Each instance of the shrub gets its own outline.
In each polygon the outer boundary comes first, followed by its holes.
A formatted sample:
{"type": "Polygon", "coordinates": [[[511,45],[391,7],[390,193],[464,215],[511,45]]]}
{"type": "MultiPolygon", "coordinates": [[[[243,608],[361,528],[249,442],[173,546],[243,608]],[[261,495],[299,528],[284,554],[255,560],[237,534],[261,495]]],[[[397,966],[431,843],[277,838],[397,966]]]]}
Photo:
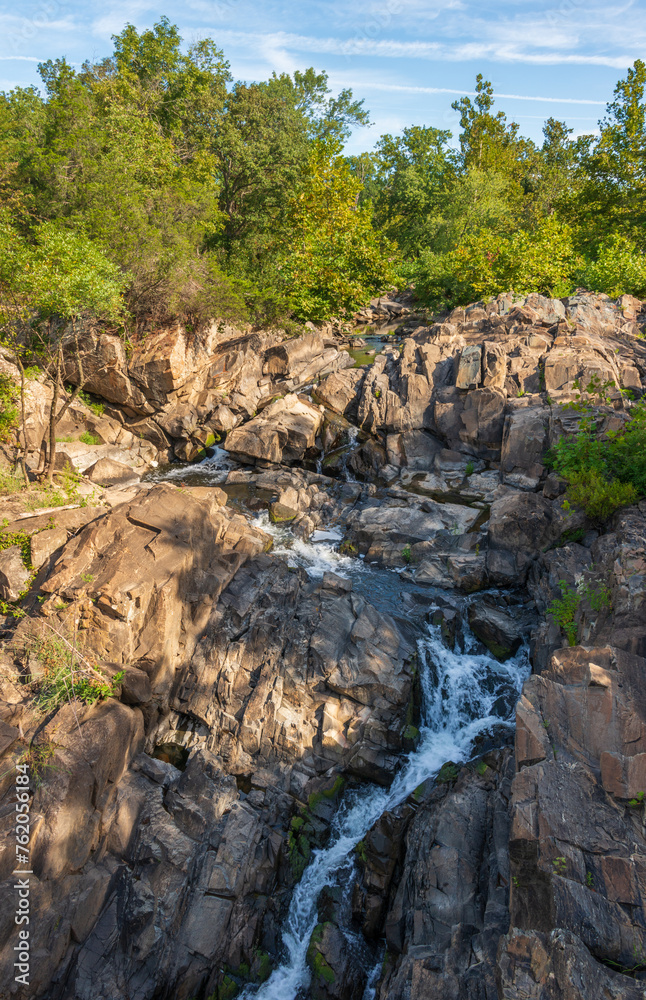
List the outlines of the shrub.
{"type": "Polygon", "coordinates": [[[0,372],[0,442],[5,443],[10,440],[14,430],[18,425],[17,388],[12,379],[0,372]]]}
{"type": "Polygon", "coordinates": [[[576,588],[569,587],[565,580],[559,580],[559,586],[562,598],[554,598],[548,607],[547,614],[557,623],[567,639],[569,646],[576,646],[578,638],[578,626],[575,619],[582,597],[576,588]]]}
{"type": "Polygon", "coordinates": [[[615,480],[608,481],[600,472],[594,469],[583,469],[570,475],[566,495],[567,501],[584,510],[585,514],[594,522],[602,524],[619,508],[634,503],[638,500],[638,492],[632,483],[625,483],[615,480]]]}
{"type": "Polygon", "coordinates": [[[605,293],[613,297],[626,293],[642,297],[646,296],[646,254],[631,240],[624,236],[616,235],[598,248],[595,260],[587,262],[579,276],[581,284],[593,291],[605,293]]]}
{"type": "Polygon", "coordinates": [[[81,433],[79,440],[83,443],[89,445],[96,446],[101,444],[101,438],[95,435],[88,431],[85,431],[82,435],[81,433]]]}

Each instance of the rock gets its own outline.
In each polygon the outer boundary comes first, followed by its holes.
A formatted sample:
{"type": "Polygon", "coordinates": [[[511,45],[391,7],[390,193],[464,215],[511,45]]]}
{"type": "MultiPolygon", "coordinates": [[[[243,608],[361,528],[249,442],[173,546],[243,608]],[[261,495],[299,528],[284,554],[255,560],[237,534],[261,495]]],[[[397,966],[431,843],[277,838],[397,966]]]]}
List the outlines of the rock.
{"type": "Polygon", "coordinates": [[[532,490],[536,489],[544,472],[543,460],[547,446],[548,414],[534,407],[516,407],[507,415],[503,436],[501,459],[502,481],[509,485],[532,490]]]}
{"type": "Polygon", "coordinates": [[[518,651],[532,624],[532,618],[523,609],[511,607],[504,608],[497,605],[494,598],[487,596],[470,602],[468,609],[468,620],[470,628],[496,658],[503,662],[518,651]]]}
{"type": "Polygon", "coordinates": [[[476,345],[464,347],[461,353],[455,385],[459,389],[468,389],[477,388],[481,382],[482,347],[476,345]]]}
{"type": "Polygon", "coordinates": [[[314,392],[316,400],[335,412],[350,418],[356,417],[358,404],[361,388],[365,375],[364,371],[360,369],[347,369],[332,373],[319,383],[314,392]]]}
{"type": "Polygon", "coordinates": [[[132,468],[122,463],[106,458],[101,458],[86,470],[85,474],[91,481],[104,486],[108,486],[133,481],[137,481],[141,478],[134,472],[132,468]]]}
{"type": "Polygon", "coordinates": [[[290,375],[297,365],[310,361],[324,351],[324,342],[322,337],[319,333],[315,332],[285,342],[269,349],[266,355],[267,359],[266,366],[268,374],[275,374],[290,375]]]}
{"type": "Polygon", "coordinates": [[[17,601],[28,582],[31,574],[24,564],[20,545],[12,545],[0,552],[0,598],[6,601],[13,602],[17,601]]]}
{"type": "Polygon", "coordinates": [[[545,497],[533,493],[512,493],[497,500],[492,504],[488,527],[488,543],[487,568],[491,581],[499,585],[522,584],[525,580],[530,566],[541,550],[560,533],[555,522],[551,504],[545,497]]]}
{"type": "Polygon", "coordinates": [[[51,556],[67,542],[68,538],[68,530],[64,527],[56,527],[35,533],[31,536],[30,547],[32,568],[38,569],[49,560],[51,556]]]}
{"type": "MultiPolygon", "coordinates": [[[[644,947],[646,931],[637,917],[644,905],[637,859],[645,852],[642,827],[633,823],[629,811],[617,809],[605,792],[623,799],[646,775],[641,758],[646,749],[646,727],[641,682],[646,661],[614,648],[566,648],[553,655],[548,670],[526,681],[522,706],[522,732],[538,734],[517,744],[518,773],[512,784],[512,826],[510,836],[511,888],[511,927],[529,934],[567,933],[574,940],[573,955],[584,953],[584,945],[596,958],[618,967],[632,967],[634,954],[644,947]],[[540,737],[542,727],[548,739],[540,737]]],[[[513,955],[502,956],[503,975],[515,978],[513,954],[514,929],[504,945],[513,955]]],[[[590,996],[586,989],[576,996],[590,996]]],[[[641,796],[634,804],[641,809],[641,796]]]]}
{"type": "Polygon", "coordinates": [[[229,433],[225,445],[227,451],[242,456],[277,463],[295,461],[303,458],[306,451],[314,446],[317,434],[323,424],[323,415],[317,407],[293,394],[289,394],[282,399],[278,399],[247,423],[229,433]]]}
{"type": "Polygon", "coordinates": [[[361,1000],[366,983],[366,976],[355,964],[346,939],[339,927],[330,921],[317,925],[312,933],[307,952],[307,962],[312,974],[310,989],[312,1000],[361,1000]]]}
{"type": "Polygon", "coordinates": [[[385,929],[389,957],[379,991],[379,1000],[406,1000],[410,997],[496,997],[495,970],[497,942],[508,926],[507,887],[509,875],[507,850],[508,818],[506,805],[512,773],[510,752],[502,750],[488,756],[482,774],[464,769],[450,791],[443,784],[416,811],[406,835],[402,875],[387,915],[385,929]]]}

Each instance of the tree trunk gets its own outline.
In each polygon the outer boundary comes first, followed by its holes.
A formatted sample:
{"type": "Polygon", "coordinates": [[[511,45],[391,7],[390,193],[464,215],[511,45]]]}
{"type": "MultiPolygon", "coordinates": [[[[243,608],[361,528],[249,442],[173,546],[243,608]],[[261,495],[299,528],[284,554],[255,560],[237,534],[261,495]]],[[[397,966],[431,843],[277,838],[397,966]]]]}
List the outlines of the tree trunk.
{"type": "Polygon", "coordinates": [[[44,476],[45,480],[51,483],[53,479],[56,451],[56,412],[62,379],[62,346],[60,346],[58,351],[56,363],[56,377],[54,383],[53,396],[50,409],[48,435],[48,454],[47,463],[44,476]]]}
{"type": "Polygon", "coordinates": [[[20,465],[26,489],[30,489],[30,482],[26,467],[27,442],[26,431],[25,398],[25,380],[24,367],[19,356],[16,354],[16,360],[20,373],[20,400],[21,412],[22,452],[20,460],[20,465]]]}

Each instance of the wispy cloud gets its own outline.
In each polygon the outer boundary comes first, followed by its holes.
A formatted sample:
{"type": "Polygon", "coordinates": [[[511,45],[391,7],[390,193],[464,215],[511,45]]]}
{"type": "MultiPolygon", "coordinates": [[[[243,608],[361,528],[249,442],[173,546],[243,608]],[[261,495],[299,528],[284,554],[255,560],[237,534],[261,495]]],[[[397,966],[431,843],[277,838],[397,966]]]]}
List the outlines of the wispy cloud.
{"type": "Polygon", "coordinates": [[[266,45],[270,43],[283,50],[342,56],[362,56],[374,58],[437,60],[453,62],[483,60],[541,65],[571,64],[576,65],[595,65],[621,69],[632,63],[637,54],[625,53],[610,56],[597,53],[579,53],[565,52],[560,49],[544,52],[532,51],[533,47],[529,43],[523,48],[518,44],[495,42],[470,42],[459,45],[425,41],[403,41],[388,39],[320,37],[281,32],[260,35],[255,33],[225,31],[219,33],[219,39],[236,44],[266,45]]]}
{"type": "MultiPolygon", "coordinates": [[[[476,91],[467,91],[463,89],[440,88],[421,86],[391,84],[363,81],[354,85],[366,89],[395,92],[414,93],[460,95],[475,96],[476,91]]],[[[544,103],[587,105],[604,106],[606,102],[597,100],[562,97],[547,97],[496,92],[496,98],[544,103]]]]}

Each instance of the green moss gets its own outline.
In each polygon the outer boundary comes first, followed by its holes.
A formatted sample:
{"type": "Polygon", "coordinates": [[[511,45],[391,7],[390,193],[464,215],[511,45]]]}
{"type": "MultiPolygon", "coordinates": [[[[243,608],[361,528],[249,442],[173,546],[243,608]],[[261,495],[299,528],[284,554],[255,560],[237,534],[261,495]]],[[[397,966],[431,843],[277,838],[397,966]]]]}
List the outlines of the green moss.
{"type": "Polygon", "coordinates": [[[217,1000],[232,1000],[237,995],[239,988],[232,976],[226,975],[221,983],[218,987],[216,992],[217,1000]]]}
{"type": "Polygon", "coordinates": [[[335,983],[335,975],[332,968],[317,947],[322,941],[325,927],[329,924],[317,924],[312,933],[307,951],[307,961],[314,974],[329,984],[335,983]]]}
{"type": "Polygon", "coordinates": [[[354,850],[356,854],[363,863],[367,863],[367,855],[365,846],[365,842],[362,840],[355,846],[354,850]]]}
{"type": "Polygon", "coordinates": [[[420,734],[418,728],[410,724],[406,726],[403,735],[404,739],[409,740],[417,740],[420,734]]]}
{"type": "Polygon", "coordinates": [[[459,774],[459,768],[454,762],[450,761],[444,764],[437,775],[436,781],[439,783],[450,783],[456,780],[459,774]]]}
{"type": "Polygon", "coordinates": [[[339,552],[344,555],[355,556],[358,554],[358,550],[356,546],[348,540],[342,542],[339,548],[339,552]]]}
{"type": "Polygon", "coordinates": [[[269,511],[270,520],[276,524],[293,521],[298,516],[298,512],[280,503],[275,503],[270,506],[269,511]]]}

